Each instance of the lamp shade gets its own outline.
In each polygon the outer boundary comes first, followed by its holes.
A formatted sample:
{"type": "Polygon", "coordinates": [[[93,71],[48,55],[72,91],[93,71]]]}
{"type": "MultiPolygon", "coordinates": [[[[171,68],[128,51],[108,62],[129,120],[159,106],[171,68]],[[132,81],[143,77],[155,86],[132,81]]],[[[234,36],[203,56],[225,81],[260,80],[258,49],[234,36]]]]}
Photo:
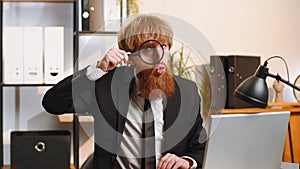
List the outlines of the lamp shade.
{"type": "Polygon", "coordinates": [[[300,91],[300,87],[294,85],[289,82],[289,80],[285,80],[281,78],[278,74],[276,75],[269,73],[269,69],[267,67],[268,62],[267,61],[274,58],[279,58],[283,60],[286,66],[288,76],[289,78],[289,75],[286,62],[285,61],[282,57],[278,56],[273,56],[266,60],[263,65],[260,66],[255,73],[256,74],[252,76],[243,81],[236,89],[234,93],[235,96],[242,100],[261,108],[265,108],[267,107],[268,97],[268,88],[265,80],[267,76],[274,78],[279,81],[283,82],[288,85],[299,91],[300,91]]]}
{"type": "Polygon", "coordinates": [[[242,82],[236,89],[234,93],[235,96],[242,100],[261,108],[265,108],[267,106],[268,98],[268,88],[266,83],[265,78],[260,77],[256,75],[253,75],[242,82]]]}

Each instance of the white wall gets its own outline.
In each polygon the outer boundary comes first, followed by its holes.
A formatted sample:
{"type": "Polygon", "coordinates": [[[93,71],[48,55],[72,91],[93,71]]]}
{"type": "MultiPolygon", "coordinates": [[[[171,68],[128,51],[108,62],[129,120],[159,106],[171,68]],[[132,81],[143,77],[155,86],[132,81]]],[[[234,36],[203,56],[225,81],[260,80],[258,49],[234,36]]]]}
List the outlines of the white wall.
{"type": "MultiPolygon", "coordinates": [[[[206,37],[214,48],[217,54],[230,54],[253,55],[261,56],[261,62],[264,62],[269,56],[278,55],[284,57],[289,67],[290,77],[292,84],[296,78],[300,73],[300,63],[299,61],[300,51],[299,47],[300,43],[300,1],[298,0],[244,0],[140,0],[140,7],[141,13],[148,12],[160,13],[174,16],[182,19],[198,28],[206,37]]],[[[279,73],[284,79],[288,79],[284,68],[284,64],[280,59],[269,60],[270,73],[279,73]]],[[[285,86],[284,93],[284,101],[296,101],[293,95],[292,88],[285,86]]],[[[272,79],[268,78],[268,83],[271,88],[272,79]]]]}

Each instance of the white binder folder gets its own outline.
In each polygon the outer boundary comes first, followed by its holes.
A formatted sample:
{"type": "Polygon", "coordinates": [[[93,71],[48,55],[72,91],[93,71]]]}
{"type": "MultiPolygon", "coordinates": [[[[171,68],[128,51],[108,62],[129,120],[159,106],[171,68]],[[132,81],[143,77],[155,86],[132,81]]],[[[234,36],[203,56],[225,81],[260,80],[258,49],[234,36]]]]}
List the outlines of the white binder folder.
{"type": "Polygon", "coordinates": [[[3,65],[4,71],[3,82],[6,84],[22,84],[23,82],[23,28],[21,27],[4,27],[3,30],[3,65]]]}
{"type": "Polygon", "coordinates": [[[39,84],[43,83],[43,31],[42,27],[24,27],[24,56],[24,84],[39,84]]]}
{"type": "Polygon", "coordinates": [[[62,27],[45,27],[44,32],[44,67],[45,65],[44,73],[44,83],[49,84],[54,84],[56,83],[63,78],[64,68],[64,28],[62,27]]]}

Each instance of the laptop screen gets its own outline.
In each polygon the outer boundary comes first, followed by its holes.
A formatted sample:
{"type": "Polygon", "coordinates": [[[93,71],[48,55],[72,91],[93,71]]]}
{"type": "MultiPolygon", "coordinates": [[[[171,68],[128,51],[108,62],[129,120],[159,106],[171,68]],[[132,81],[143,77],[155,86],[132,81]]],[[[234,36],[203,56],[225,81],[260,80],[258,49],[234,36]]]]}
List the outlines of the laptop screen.
{"type": "Polygon", "coordinates": [[[235,114],[211,115],[211,123],[209,131],[209,137],[207,142],[203,169],[276,169],[280,169],[289,119],[290,112],[287,111],[283,112],[273,112],[249,114],[235,114]]]}

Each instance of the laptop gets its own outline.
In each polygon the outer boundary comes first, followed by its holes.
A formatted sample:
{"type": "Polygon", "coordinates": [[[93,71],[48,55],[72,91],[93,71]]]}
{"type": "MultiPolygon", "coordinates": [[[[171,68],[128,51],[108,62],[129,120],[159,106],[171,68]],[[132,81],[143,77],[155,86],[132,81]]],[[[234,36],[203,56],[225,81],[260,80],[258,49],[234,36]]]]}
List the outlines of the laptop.
{"type": "Polygon", "coordinates": [[[282,158],[288,126],[290,114],[289,110],[281,112],[273,112],[249,114],[231,114],[211,115],[211,123],[207,142],[203,169],[280,169],[281,167],[282,158]]]}

